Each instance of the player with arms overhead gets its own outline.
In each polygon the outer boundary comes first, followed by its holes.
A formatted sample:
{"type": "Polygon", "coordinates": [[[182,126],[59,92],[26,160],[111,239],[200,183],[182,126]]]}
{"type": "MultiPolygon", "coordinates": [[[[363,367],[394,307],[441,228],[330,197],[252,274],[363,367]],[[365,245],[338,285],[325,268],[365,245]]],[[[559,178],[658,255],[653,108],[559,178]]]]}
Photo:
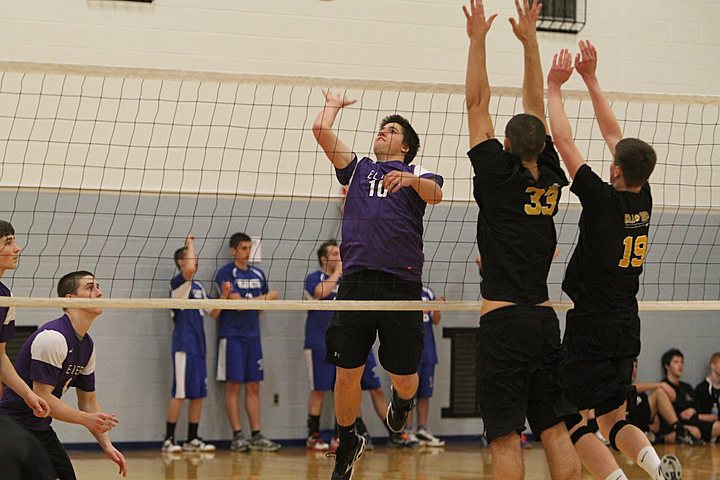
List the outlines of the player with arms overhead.
{"type": "Polygon", "coordinates": [[[468,153],[474,172],[474,195],[479,208],[477,238],[482,264],[481,288],[483,299],[477,345],[479,394],[487,438],[491,447],[494,479],[511,480],[525,478],[519,433],[524,430],[526,417],[532,430],[542,440],[553,479],[580,479],[580,464],[573,452],[563,418],[576,412],[571,405],[559,405],[560,388],[556,380],[556,372],[561,358],[559,321],[549,302],[547,278],[557,243],[554,216],[557,212],[562,187],[568,184],[544,121],[543,81],[535,24],[541,8],[541,4],[515,1],[518,19],[510,19],[513,32],[523,45],[524,57],[523,100],[524,113],[516,115],[506,125],[504,145],[496,141],[489,109],[491,95],[486,66],[486,38],[496,15],[486,18],[482,0],[470,0],[470,7],[463,6],[470,43],[466,79],[466,98],[471,149],[468,153]]]}
{"type": "Polygon", "coordinates": [[[681,479],[681,467],[675,456],[667,455],[661,460],[642,431],[626,421],[627,400],[635,397],[632,383],[633,361],[640,351],[640,322],[636,297],[648,243],[648,233],[652,210],[652,198],[648,181],[656,163],[655,149],[641,139],[623,138],[621,129],[596,77],[596,49],[588,42],[580,42],[581,53],[575,59],[575,67],[588,88],[599,127],[613,158],[610,168],[610,183],[605,183],[587,164],[573,141],[571,128],[562,101],[561,87],[573,73],[572,55],[566,49],[555,55],[548,77],[548,108],[553,137],[573,182],[571,189],[579,198],[583,208],[579,224],[579,240],[566,269],[562,288],[574,302],[574,308],[567,313],[564,343],[568,357],[562,369],[570,398],[583,413],[583,420],[571,427],[571,438],[586,468],[598,479],[623,480],[627,478],[610,453],[586,425],[587,411],[594,408],[600,431],[613,447],[637,462],[652,479],[681,479]]]}
{"type": "MultiPolygon", "coordinates": [[[[337,300],[420,300],[423,261],[423,218],[427,204],[438,204],[442,199],[442,177],[411,163],[419,149],[419,138],[410,123],[400,115],[390,115],[382,120],[374,145],[375,160],[366,157],[359,159],[348,146],[339,139],[332,129],[339,110],[356,102],[324,90],[326,104],[313,124],[313,132],[318,143],[334,166],[339,183],[349,186],[343,215],[341,254],[343,265],[343,278],[339,286],[337,300]]],[[[326,336],[328,362],[336,364],[335,409],[340,440],[332,479],[345,480],[352,476],[353,465],[363,452],[365,441],[355,430],[355,421],[360,409],[361,393],[360,381],[369,352],[377,335],[380,340],[379,361],[392,377],[393,396],[385,422],[392,431],[399,432],[403,429],[418,386],[417,371],[423,348],[422,312],[418,311],[387,312],[337,311],[329,326],[326,336]]]]}

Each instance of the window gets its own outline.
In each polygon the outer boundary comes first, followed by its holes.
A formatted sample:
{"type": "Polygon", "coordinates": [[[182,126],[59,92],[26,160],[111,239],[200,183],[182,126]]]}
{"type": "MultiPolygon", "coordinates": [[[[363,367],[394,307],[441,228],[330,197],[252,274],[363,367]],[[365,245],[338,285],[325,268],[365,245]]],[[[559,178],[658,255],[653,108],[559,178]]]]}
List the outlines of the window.
{"type": "Polygon", "coordinates": [[[537,29],[540,31],[546,31],[576,33],[582,29],[586,22],[586,0],[544,0],[541,13],[538,19],[537,29]]]}

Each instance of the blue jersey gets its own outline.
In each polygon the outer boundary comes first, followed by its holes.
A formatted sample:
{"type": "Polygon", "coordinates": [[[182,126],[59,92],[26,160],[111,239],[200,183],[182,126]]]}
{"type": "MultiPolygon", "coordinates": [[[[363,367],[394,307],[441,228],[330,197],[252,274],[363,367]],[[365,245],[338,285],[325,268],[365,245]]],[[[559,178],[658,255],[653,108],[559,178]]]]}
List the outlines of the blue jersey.
{"type": "MultiPolygon", "coordinates": [[[[15,337],[15,331],[14,327],[15,321],[15,307],[6,307],[0,307],[0,343],[5,343],[11,340],[15,337]]],[[[7,286],[0,282],[0,296],[9,297],[13,295],[7,286]]]]}
{"type": "MultiPolygon", "coordinates": [[[[172,353],[185,352],[189,354],[206,356],[206,349],[204,329],[204,312],[199,309],[172,309],[171,314],[174,324],[172,343],[172,353]]],[[[199,282],[192,280],[185,280],[182,274],[178,274],[170,281],[170,297],[180,299],[203,299],[207,298],[205,290],[199,282]]]]}
{"type": "MultiPolygon", "coordinates": [[[[305,327],[305,339],[304,348],[312,348],[318,346],[325,348],[325,334],[330,321],[334,315],[333,311],[320,310],[316,311],[308,311],[305,327]]],[[[305,297],[310,300],[314,300],[314,293],[315,289],[319,284],[327,279],[329,275],[319,270],[318,271],[308,274],[305,280],[305,297]]],[[[335,289],[327,296],[320,300],[335,300],[337,293],[337,283],[335,289]]]]}
{"type": "MultiPolygon", "coordinates": [[[[216,277],[217,286],[221,291],[223,282],[232,282],[232,292],[238,294],[243,298],[251,299],[269,293],[265,274],[258,267],[248,266],[247,270],[240,269],[234,263],[230,263],[218,270],[216,277]]],[[[259,312],[255,310],[221,310],[218,337],[260,337],[259,318],[259,312]]]]}
{"type": "MultiPolygon", "coordinates": [[[[71,386],[87,392],[95,391],[95,357],[94,344],[88,333],[80,339],[66,314],[59,318],[49,322],[39,328],[26,340],[15,362],[15,367],[19,376],[30,386],[34,381],[55,387],[51,393],[58,398],[71,386]]],[[[37,418],[21,397],[9,388],[5,388],[0,403],[0,413],[11,417],[31,430],[47,430],[50,426],[52,418],[37,418]]]]}
{"type": "MultiPolygon", "coordinates": [[[[426,312],[428,313],[423,312],[424,340],[424,348],[421,363],[426,363],[437,364],[438,360],[434,336],[432,318],[433,320],[433,311],[426,312]]],[[[424,301],[434,301],[436,297],[434,293],[430,288],[423,286],[422,288],[421,299],[424,301]]]]}
{"type": "Polygon", "coordinates": [[[336,169],[336,176],[342,185],[349,185],[343,217],[341,252],[344,274],[349,274],[364,269],[377,270],[392,274],[409,281],[421,281],[424,258],[423,249],[423,218],[427,204],[412,187],[405,187],[394,193],[389,193],[382,185],[385,175],[393,171],[407,172],[419,177],[431,179],[442,186],[444,178],[415,165],[407,165],[401,161],[376,162],[366,157],[359,160],[354,153],[352,162],[343,169],[336,169]]]}

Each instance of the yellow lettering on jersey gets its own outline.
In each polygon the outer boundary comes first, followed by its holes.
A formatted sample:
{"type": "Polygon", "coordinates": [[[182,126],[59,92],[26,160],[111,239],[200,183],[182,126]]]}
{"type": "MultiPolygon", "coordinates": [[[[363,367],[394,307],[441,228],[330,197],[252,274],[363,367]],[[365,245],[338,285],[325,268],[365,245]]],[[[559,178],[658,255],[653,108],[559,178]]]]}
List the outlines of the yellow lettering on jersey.
{"type": "Polygon", "coordinates": [[[637,237],[628,236],[623,240],[624,248],[623,258],[619,261],[618,266],[622,268],[627,268],[631,265],[634,267],[642,267],[647,250],[648,239],[647,235],[642,235],[637,237]]]}
{"type": "Polygon", "coordinates": [[[557,185],[552,185],[547,190],[535,187],[529,187],[526,189],[526,193],[530,194],[530,204],[524,205],[524,210],[527,215],[552,215],[555,211],[558,198],[559,190],[557,185]],[[545,203],[542,202],[543,197],[545,197],[545,203]]]}

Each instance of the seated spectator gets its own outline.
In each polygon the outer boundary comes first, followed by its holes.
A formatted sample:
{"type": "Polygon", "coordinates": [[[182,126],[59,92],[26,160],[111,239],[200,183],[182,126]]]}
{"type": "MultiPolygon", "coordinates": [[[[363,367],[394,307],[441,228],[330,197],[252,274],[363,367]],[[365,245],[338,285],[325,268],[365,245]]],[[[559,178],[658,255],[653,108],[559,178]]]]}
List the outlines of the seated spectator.
{"type": "Polygon", "coordinates": [[[709,374],[704,381],[699,383],[696,387],[695,391],[699,403],[698,410],[699,414],[711,414],[713,421],[719,420],[718,415],[718,411],[720,408],[720,352],[716,352],[711,357],[709,365],[709,374]]]}
{"type": "Polygon", "coordinates": [[[680,378],[683,372],[684,358],[683,353],[676,349],[671,349],[662,355],[662,363],[667,376],[662,380],[673,388],[675,395],[673,406],[681,422],[687,426],[695,426],[700,430],[702,439],[706,442],[715,441],[720,433],[720,421],[717,421],[717,416],[699,411],[700,406],[695,391],[690,384],[681,381],[680,378]]]}

